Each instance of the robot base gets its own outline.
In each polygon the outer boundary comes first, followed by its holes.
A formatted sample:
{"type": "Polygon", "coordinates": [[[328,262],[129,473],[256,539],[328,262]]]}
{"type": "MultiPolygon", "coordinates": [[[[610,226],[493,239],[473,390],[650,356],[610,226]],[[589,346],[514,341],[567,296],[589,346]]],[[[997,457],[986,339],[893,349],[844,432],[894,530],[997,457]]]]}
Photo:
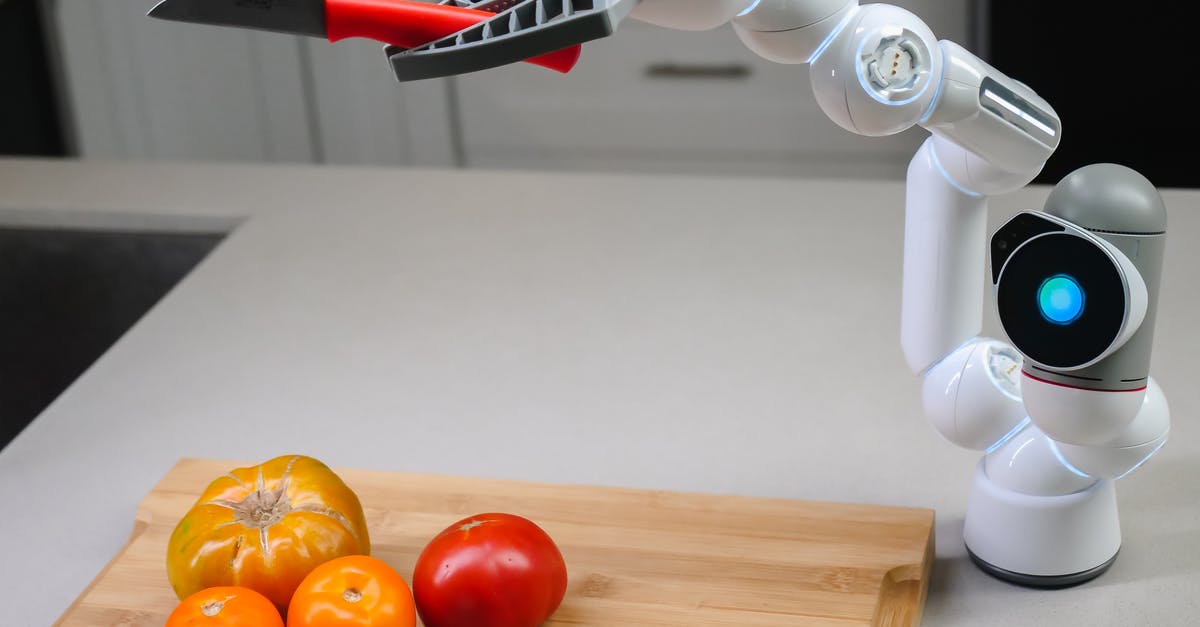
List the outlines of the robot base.
{"type": "Polygon", "coordinates": [[[983,560],[973,553],[968,546],[968,553],[973,562],[986,573],[999,579],[1022,586],[1045,589],[1057,589],[1069,587],[1084,583],[1100,576],[1116,561],[1117,555],[1095,568],[1077,573],[1057,576],[1027,575],[1002,569],[983,560]]]}
{"type": "Polygon", "coordinates": [[[1121,543],[1116,497],[1112,481],[1102,480],[1079,492],[1058,496],[1033,496],[1010,491],[995,485],[986,474],[982,459],[975,472],[964,528],[964,537],[970,557],[982,570],[1000,579],[1021,585],[1046,588],[1062,588],[1086,582],[1104,573],[1115,560],[1121,543]]]}

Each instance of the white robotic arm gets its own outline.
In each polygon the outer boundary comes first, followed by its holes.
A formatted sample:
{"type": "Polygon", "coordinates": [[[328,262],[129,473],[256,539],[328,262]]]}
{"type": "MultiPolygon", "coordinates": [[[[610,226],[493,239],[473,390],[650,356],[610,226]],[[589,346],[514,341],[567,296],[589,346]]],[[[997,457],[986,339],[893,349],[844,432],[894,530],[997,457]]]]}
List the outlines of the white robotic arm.
{"type": "MultiPolygon", "coordinates": [[[[1011,79],[954,42],[938,40],[920,18],[899,7],[883,4],[858,5],[857,0],[641,0],[629,16],[662,26],[690,30],[710,29],[729,21],[745,44],[763,57],[781,63],[810,63],[813,92],[823,111],[840,126],[863,136],[891,135],[919,125],[932,133],[911,161],[907,175],[901,342],[908,366],[923,377],[923,406],[937,432],[955,444],[987,453],[977,469],[964,532],[969,551],[979,565],[994,576],[1028,585],[1058,587],[1086,581],[1102,573],[1114,559],[1121,542],[1112,480],[1132,471],[1162,447],[1169,429],[1169,412],[1161,389],[1147,376],[1150,330],[1140,329],[1149,297],[1136,265],[1118,247],[1135,254],[1142,242],[1153,252],[1141,264],[1156,282],[1162,247],[1153,226],[1116,237],[1140,238],[1139,243],[1111,242],[1105,224],[1082,226],[1053,217],[1112,260],[1126,293],[1124,317],[1115,338],[1085,365],[1109,358],[1141,332],[1141,344],[1108,368],[1143,378],[1091,377],[1072,375],[1083,363],[1045,367],[1005,342],[981,337],[988,248],[986,224],[987,197],[1024,187],[1038,174],[1061,140],[1061,124],[1053,109],[1027,86],[1011,79]]],[[[1047,279],[1028,291],[1028,309],[1039,299],[1050,326],[1071,324],[1046,312],[1072,293],[1047,279]]],[[[1158,196],[1135,172],[1110,172],[1120,189],[1151,201],[1158,196]]],[[[1053,279],[1069,284],[1077,279],[1055,275],[1053,279]]],[[[1152,207],[1142,222],[1155,223],[1152,207]]],[[[994,267],[998,287],[1001,268],[994,267]]]]}

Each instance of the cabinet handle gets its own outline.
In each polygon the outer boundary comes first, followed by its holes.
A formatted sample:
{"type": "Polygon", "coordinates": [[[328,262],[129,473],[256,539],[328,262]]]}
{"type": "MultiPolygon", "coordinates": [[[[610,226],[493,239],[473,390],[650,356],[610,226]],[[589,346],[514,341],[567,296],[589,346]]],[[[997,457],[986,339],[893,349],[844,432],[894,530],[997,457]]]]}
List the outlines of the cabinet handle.
{"type": "Polygon", "coordinates": [[[649,65],[644,72],[646,77],[653,79],[697,79],[740,80],[745,79],[752,75],[753,71],[751,67],[745,64],[736,63],[726,64],[684,64],[666,62],[649,65]]]}

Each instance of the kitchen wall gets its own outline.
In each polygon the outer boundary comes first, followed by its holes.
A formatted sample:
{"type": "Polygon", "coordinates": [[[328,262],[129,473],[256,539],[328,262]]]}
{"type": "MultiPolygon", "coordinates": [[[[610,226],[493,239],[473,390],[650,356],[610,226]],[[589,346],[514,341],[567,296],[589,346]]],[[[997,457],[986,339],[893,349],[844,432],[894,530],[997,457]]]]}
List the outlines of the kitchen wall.
{"type": "MultiPolygon", "coordinates": [[[[923,135],[919,128],[892,138],[867,139],[840,130],[818,110],[808,86],[807,67],[772,64],[745,50],[729,27],[703,33],[676,32],[627,21],[615,36],[586,45],[579,66],[567,76],[523,64],[458,78],[396,84],[378,44],[365,41],[327,42],[267,33],[168,23],[143,17],[155,0],[57,0],[51,20],[60,44],[77,149],[86,158],[220,160],[631,171],[899,177],[923,135]],[[653,67],[735,68],[708,78],[663,77],[653,67]]],[[[922,16],[941,37],[968,42],[968,0],[897,0],[899,4],[922,16]]]]}

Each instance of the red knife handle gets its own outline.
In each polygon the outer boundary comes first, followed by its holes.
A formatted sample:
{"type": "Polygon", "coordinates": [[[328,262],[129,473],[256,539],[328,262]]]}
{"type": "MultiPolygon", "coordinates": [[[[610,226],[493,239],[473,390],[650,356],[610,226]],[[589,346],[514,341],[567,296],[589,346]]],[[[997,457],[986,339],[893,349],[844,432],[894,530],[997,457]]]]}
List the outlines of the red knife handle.
{"type": "MultiPolygon", "coordinates": [[[[487,11],[404,0],[326,0],[326,30],[329,41],[333,42],[352,37],[365,37],[404,48],[413,48],[443,38],[496,15],[487,11]]],[[[526,62],[565,73],[571,70],[579,59],[582,46],[577,45],[528,59],[526,62]]]]}

